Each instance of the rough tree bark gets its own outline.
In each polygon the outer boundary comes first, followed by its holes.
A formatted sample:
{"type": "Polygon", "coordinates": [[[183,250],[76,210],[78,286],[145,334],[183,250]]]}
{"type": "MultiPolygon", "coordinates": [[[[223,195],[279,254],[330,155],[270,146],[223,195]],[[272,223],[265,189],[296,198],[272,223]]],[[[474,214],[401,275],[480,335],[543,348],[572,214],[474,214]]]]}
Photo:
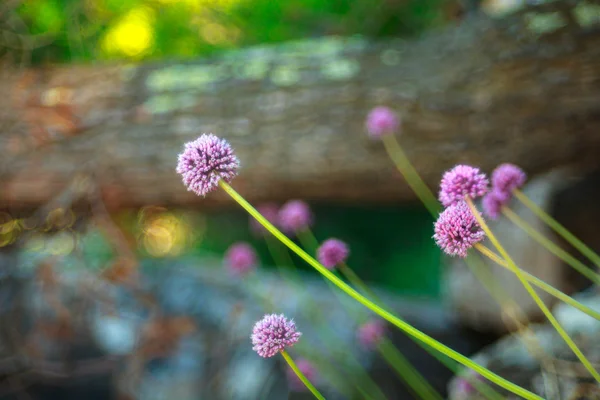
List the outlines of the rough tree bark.
{"type": "MultiPolygon", "coordinates": [[[[400,111],[404,121],[400,140],[412,162],[433,189],[444,170],[458,162],[474,163],[489,171],[500,162],[516,162],[533,174],[567,163],[596,164],[600,144],[600,1],[552,1],[499,20],[478,16],[416,40],[369,43],[360,39],[326,39],[236,51],[205,61],[140,65],[74,66],[22,71],[3,71],[0,86],[0,145],[2,149],[0,201],[16,206],[41,204],[56,195],[79,172],[91,174],[102,186],[110,205],[185,204],[201,201],[186,191],[174,171],[176,156],[185,142],[204,132],[213,132],[228,138],[235,147],[244,167],[233,185],[251,201],[280,200],[299,196],[313,200],[378,201],[413,200],[413,194],[386,157],[382,144],[368,139],[364,131],[364,118],[373,105],[386,104],[400,111]]],[[[223,193],[208,195],[204,205],[230,204],[223,193]]]]}

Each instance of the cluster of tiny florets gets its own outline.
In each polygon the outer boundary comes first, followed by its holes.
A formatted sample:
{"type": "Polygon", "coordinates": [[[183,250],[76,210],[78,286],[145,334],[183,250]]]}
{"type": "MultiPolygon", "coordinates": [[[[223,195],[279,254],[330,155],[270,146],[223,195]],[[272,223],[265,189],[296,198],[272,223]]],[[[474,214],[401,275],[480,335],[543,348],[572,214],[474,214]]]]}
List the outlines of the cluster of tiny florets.
{"type": "Polygon", "coordinates": [[[383,320],[375,319],[367,322],[358,327],[357,334],[357,338],[359,342],[364,348],[371,349],[375,348],[379,343],[384,336],[386,332],[386,325],[383,320]]]}
{"type": "Polygon", "coordinates": [[[232,181],[237,174],[239,166],[239,161],[230,145],[227,141],[212,134],[202,134],[199,138],[191,142],[186,143],[183,152],[179,154],[176,171],[182,175],[183,182],[189,190],[201,196],[205,195],[216,188],[221,179],[228,183],[232,181]]]}
{"type": "Polygon", "coordinates": [[[506,163],[499,166],[493,171],[491,180],[492,182],[492,190],[484,198],[482,204],[485,214],[492,219],[496,219],[499,215],[502,208],[508,204],[512,198],[513,191],[523,186],[526,181],[526,173],[515,165],[506,163]]]}
{"type": "Polygon", "coordinates": [[[525,172],[517,166],[513,164],[506,163],[500,165],[491,173],[492,188],[501,192],[510,193],[515,189],[522,187],[525,183],[527,178],[525,172]]]}
{"type": "Polygon", "coordinates": [[[257,352],[260,356],[266,358],[274,356],[286,347],[290,347],[297,343],[302,333],[297,332],[295,324],[293,320],[289,320],[282,314],[269,314],[255,324],[252,333],[251,338],[253,346],[253,350],[257,352]]]}
{"type": "Polygon", "coordinates": [[[291,200],[283,205],[279,212],[279,224],[282,229],[288,233],[295,233],[307,229],[312,225],[313,217],[309,206],[304,201],[298,200],[291,200]]]}
{"type": "Polygon", "coordinates": [[[448,207],[440,215],[435,224],[434,229],[435,233],[433,237],[440,248],[449,255],[453,256],[466,257],[469,249],[484,238],[485,234],[466,202],[462,201],[448,207]]]}
{"type": "Polygon", "coordinates": [[[342,263],[346,261],[348,257],[349,253],[349,249],[347,245],[343,241],[336,239],[333,238],[325,240],[317,250],[317,257],[320,263],[329,269],[333,269],[337,265],[342,263]]]}
{"type": "Polygon", "coordinates": [[[477,168],[466,165],[458,165],[446,172],[443,176],[440,184],[439,201],[446,207],[455,204],[464,200],[467,196],[473,199],[483,196],[487,193],[489,183],[486,175],[477,168]]]}
{"type": "Polygon", "coordinates": [[[383,136],[395,133],[400,128],[400,119],[394,111],[384,106],[380,106],[373,109],[368,115],[366,121],[366,128],[369,135],[373,138],[379,138],[383,136]]]}
{"type": "Polygon", "coordinates": [[[229,247],[225,254],[225,262],[230,272],[234,275],[244,275],[253,269],[257,264],[258,257],[253,247],[249,243],[238,242],[240,243],[235,243],[229,247]]]}

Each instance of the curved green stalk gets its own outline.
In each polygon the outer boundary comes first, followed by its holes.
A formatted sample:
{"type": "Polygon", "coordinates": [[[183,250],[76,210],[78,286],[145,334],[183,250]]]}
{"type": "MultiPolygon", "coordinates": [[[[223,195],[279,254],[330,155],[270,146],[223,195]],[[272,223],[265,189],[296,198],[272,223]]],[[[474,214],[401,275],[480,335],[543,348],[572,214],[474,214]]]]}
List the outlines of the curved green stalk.
{"type": "Polygon", "coordinates": [[[565,262],[578,272],[586,277],[596,284],[600,284],[600,275],[578,260],[566,251],[561,248],[530,225],[515,213],[509,207],[503,207],[502,212],[508,219],[524,231],[535,240],[556,256],[565,262]]]}
{"type": "MultiPolygon", "coordinates": [[[[386,399],[385,395],[379,387],[371,378],[356,358],[349,352],[347,355],[351,361],[360,371],[358,373],[359,379],[353,382],[359,392],[363,395],[365,399],[370,400],[376,399],[379,400],[386,399]]],[[[284,273],[282,265],[286,264],[285,259],[293,270],[289,272],[297,272],[295,269],[296,266],[285,248],[280,253],[276,247],[279,242],[273,237],[269,235],[264,237],[267,245],[267,246],[277,265],[280,270],[280,273],[284,273]]],[[[330,326],[323,319],[319,309],[316,309],[318,318],[317,322],[329,333],[330,326]]],[[[290,281],[295,282],[292,277],[290,281]]],[[[314,358],[313,354],[310,358],[314,358]]]]}
{"type": "Polygon", "coordinates": [[[574,247],[589,259],[597,266],[600,268],[600,256],[596,253],[570,232],[562,225],[543,210],[527,197],[524,193],[517,189],[514,189],[513,193],[517,199],[532,211],[539,218],[561,236],[574,247]]]}
{"type": "MultiPolygon", "coordinates": [[[[588,307],[550,285],[544,281],[525,271],[520,269],[526,280],[543,290],[549,294],[577,309],[589,316],[600,321],[600,313],[588,307]]],[[[497,255],[484,245],[478,243],[475,246],[476,249],[496,263],[504,268],[510,270],[507,262],[497,255]]]]}
{"type": "Polygon", "coordinates": [[[424,400],[443,400],[443,398],[411,364],[406,358],[389,340],[384,338],[379,344],[378,349],[381,356],[385,359],[388,364],[392,366],[410,388],[419,396],[424,400]]]}
{"type": "Polygon", "coordinates": [[[474,370],[486,378],[513,393],[527,399],[543,400],[541,397],[513,383],[485,368],[470,359],[432,338],[364,297],[345,283],[278,230],[227,183],[222,180],[218,184],[227,193],[243,208],[270,232],[289,248],[348,295],[364,306],[394,325],[406,333],[425,343],[463,365],[474,370]]]}
{"type": "Polygon", "coordinates": [[[435,219],[441,210],[440,204],[431,191],[425,184],[404,153],[395,136],[390,134],[382,136],[382,141],[390,158],[391,158],[399,171],[404,177],[407,183],[416,194],[433,216],[435,219]]]}
{"type": "MultiPolygon", "coordinates": [[[[424,400],[436,399],[442,400],[441,396],[427,381],[410,363],[394,345],[390,342],[386,347],[387,352],[379,351],[384,359],[398,374],[401,380],[418,396],[424,400]]],[[[381,305],[382,303],[368,288],[366,284],[344,263],[336,266],[348,280],[348,272],[352,277],[349,281],[356,287],[360,287],[365,295],[376,301],[381,305]],[[346,273],[341,270],[345,267],[346,273]]],[[[307,229],[297,233],[301,243],[305,248],[317,249],[319,245],[319,242],[310,229],[307,229]]],[[[333,286],[332,283],[326,280],[335,295],[340,296],[333,286]]],[[[343,303],[343,299],[339,300],[343,303]]]]}
{"type": "Polygon", "coordinates": [[[585,367],[596,380],[600,383],[600,376],[589,361],[577,346],[553,315],[545,304],[540,298],[525,277],[523,271],[518,268],[512,259],[494,235],[485,222],[470,198],[466,195],[465,200],[481,227],[485,232],[487,236],[507,263],[509,268],[517,277],[521,283],[552,325],[582,363],[585,367]]]}
{"type": "Polygon", "coordinates": [[[309,380],[305,376],[298,368],[293,360],[285,350],[281,350],[280,352],[285,360],[295,373],[298,377],[315,397],[320,400],[325,400],[325,399],[309,380]]]}

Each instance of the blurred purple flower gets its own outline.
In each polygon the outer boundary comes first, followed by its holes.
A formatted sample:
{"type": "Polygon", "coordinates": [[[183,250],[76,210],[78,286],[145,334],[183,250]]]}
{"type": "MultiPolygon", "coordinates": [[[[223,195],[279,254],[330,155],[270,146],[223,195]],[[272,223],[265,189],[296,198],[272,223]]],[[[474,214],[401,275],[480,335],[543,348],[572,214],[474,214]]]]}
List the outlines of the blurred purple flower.
{"type": "MultiPolygon", "coordinates": [[[[296,361],[296,365],[298,368],[310,382],[314,384],[314,381],[317,375],[317,372],[313,365],[308,360],[304,359],[299,359],[296,361]]],[[[291,389],[298,392],[307,390],[305,385],[296,374],[291,367],[288,366],[286,373],[289,384],[291,389]]]]}
{"type": "Polygon", "coordinates": [[[224,257],[229,271],[234,275],[239,276],[245,274],[256,267],[258,258],[256,253],[253,247],[247,243],[239,242],[230,246],[226,252],[224,257]]]}
{"type": "Polygon", "coordinates": [[[491,178],[493,189],[502,192],[504,192],[510,195],[514,189],[520,188],[525,184],[527,176],[524,171],[514,164],[505,163],[497,167],[492,173],[491,178]]]}
{"type": "Polygon", "coordinates": [[[380,106],[371,110],[366,119],[366,128],[369,135],[373,138],[379,138],[384,135],[392,134],[398,130],[400,126],[400,119],[394,111],[387,107],[380,106]]]}
{"type": "Polygon", "coordinates": [[[334,238],[330,238],[323,242],[317,250],[317,257],[320,263],[329,269],[334,269],[336,265],[345,262],[349,254],[349,249],[347,245],[342,241],[334,238]]]}
{"type": "Polygon", "coordinates": [[[446,172],[445,172],[440,184],[439,201],[446,207],[464,200],[466,195],[473,199],[480,197],[486,194],[488,190],[488,180],[485,174],[481,173],[480,169],[467,165],[458,165],[446,172]]]}
{"type": "MultiPolygon", "coordinates": [[[[276,226],[278,225],[278,221],[279,207],[274,203],[265,203],[256,207],[257,211],[271,223],[276,226]]],[[[268,231],[254,218],[250,215],[250,228],[253,233],[258,236],[266,234],[268,231]]]]}
{"type": "Polygon", "coordinates": [[[291,200],[283,205],[279,212],[279,226],[287,233],[294,233],[309,228],[312,224],[313,216],[308,204],[300,200],[291,200]]]}
{"type": "Polygon", "coordinates": [[[376,347],[381,339],[384,337],[386,330],[386,326],[383,320],[378,319],[374,319],[363,324],[359,327],[357,333],[357,337],[359,341],[362,346],[368,349],[372,349],[376,347]]]}
{"type": "Polygon", "coordinates": [[[496,220],[500,214],[502,207],[506,205],[510,199],[510,195],[504,192],[503,192],[494,189],[484,196],[482,200],[482,206],[485,214],[492,220],[496,220]]]}
{"type": "Polygon", "coordinates": [[[229,183],[236,177],[239,166],[239,161],[235,155],[230,145],[227,141],[212,134],[202,134],[199,138],[193,141],[186,143],[183,152],[179,154],[178,159],[177,172],[182,175],[183,183],[187,186],[188,191],[192,191],[200,196],[204,196],[216,188],[220,179],[229,183]]]}
{"type": "Polygon", "coordinates": [[[274,356],[286,347],[290,347],[297,343],[302,333],[296,331],[296,327],[293,320],[289,320],[282,314],[270,314],[265,316],[260,320],[254,326],[251,338],[254,350],[262,357],[268,358],[274,356]]]}
{"type": "Polygon", "coordinates": [[[485,237],[485,233],[481,228],[466,202],[462,201],[449,207],[441,213],[435,224],[435,233],[433,237],[440,248],[448,255],[453,256],[466,257],[468,250],[485,237]]]}

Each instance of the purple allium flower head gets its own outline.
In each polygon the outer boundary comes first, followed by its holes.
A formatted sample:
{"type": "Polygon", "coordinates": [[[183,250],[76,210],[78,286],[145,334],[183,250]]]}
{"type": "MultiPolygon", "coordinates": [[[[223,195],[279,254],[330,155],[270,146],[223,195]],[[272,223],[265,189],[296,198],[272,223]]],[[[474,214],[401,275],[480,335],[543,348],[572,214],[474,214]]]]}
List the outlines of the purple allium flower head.
{"type": "Polygon", "coordinates": [[[296,327],[293,320],[289,320],[282,314],[268,314],[254,325],[253,331],[251,337],[253,348],[260,356],[266,358],[271,357],[287,347],[290,347],[297,343],[302,333],[296,331],[296,327]]]}
{"type": "Polygon", "coordinates": [[[358,329],[357,333],[357,337],[362,346],[368,349],[373,349],[379,342],[385,334],[386,330],[386,326],[383,320],[378,319],[374,319],[367,322],[361,325],[358,329]]]}
{"type": "Polygon", "coordinates": [[[466,257],[469,249],[484,238],[485,234],[481,228],[466,202],[462,201],[449,207],[441,213],[435,224],[435,233],[433,237],[440,248],[449,255],[454,256],[466,257]]]}
{"type": "Polygon", "coordinates": [[[439,201],[446,207],[464,200],[466,195],[473,199],[483,196],[487,193],[489,183],[487,177],[477,168],[466,165],[458,165],[446,172],[445,172],[440,184],[439,201]]]}
{"type": "Polygon", "coordinates": [[[188,191],[192,191],[201,196],[205,195],[216,188],[220,179],[222,179],[227,182],[231,182],[236,175],[239,167],[239,161],[230,145],[227,141],[212,134],[202,134],[199,138],[193,141],[186,143],[183,152],[179,154],[176,171],[182,175],[183,183],[187,186],[188,191]]]}
{"type": "MultiPolygon", "coordinates": [[[[277,227],[278,223],[279,207],[274,203],[265,203],[256,207],[257,211],[270,222],[277,227]]],[[[259,236],[266,234],[268,232],[254,217],[250,216],[250,229],[254,235],[259,236]]]]}
{"type": "Polygon", "coordinates": [[[323,242],[317,250],[317,257],[320,263],[329,269],[334,269],[336,265],[345,262],[348,257],[349,253],[349,249],[347,245],[342,241],[334,238],[330,238],[323,242]]]}
{"type": "Polygon", "coordinates": [[[499,191],[494,189],[484,196],[482,200],[482,205],[484,212],[490,219],[495,220],[497,219],[500,213],[503,206],[507,204],[510,199],[510,195],[505,192],[499,191]]]}
{"type": "Polygon", "coordinates": [[[521,187],[525,184],[526,178],[525,172],[517,166],[513,164],[505,163],[497,167],[492,173],[491,178],[493,189],[511,194],[513,190],[521,187]]]}
{"type": "Polygon", "coordinates": [[[283,230],[290,234],[307,228],[312,224],[313,216],[308,204],[300,200],[291,200],[283,205],[279,212],[279,224],[283,230]]]}
{"type": "MultiPolygon", "coordinates": [[[[314,383],[315,377],[316,379],[317,372],[313,365],[308,360],[304,359],[299,359],[296,361],[296,365],[298,368],[311,383],[314,383]]],[[[298,392],[307,390],[305,384],[301,381],[292,368],[288,366],[286,373],[289,384],[291,389],[298,392]]]]}
{"type": "Polygon", "coordinates": [[[400,128],[400,119],[394,111],[387,107],[380,106],[373,109],[368,115],[366,121],[366,128],[369,135],[373,138],[379,138],[384,135],[392,134],[400,128]]]}
{"type": "Polygon", "coordinates": [[[247,243],[239,242],[230,246],[226,252],[224,257],[228,268],[233,275],[243,275],[253,269],[257,264],[258,257],[252,246],[247,243]]]}

